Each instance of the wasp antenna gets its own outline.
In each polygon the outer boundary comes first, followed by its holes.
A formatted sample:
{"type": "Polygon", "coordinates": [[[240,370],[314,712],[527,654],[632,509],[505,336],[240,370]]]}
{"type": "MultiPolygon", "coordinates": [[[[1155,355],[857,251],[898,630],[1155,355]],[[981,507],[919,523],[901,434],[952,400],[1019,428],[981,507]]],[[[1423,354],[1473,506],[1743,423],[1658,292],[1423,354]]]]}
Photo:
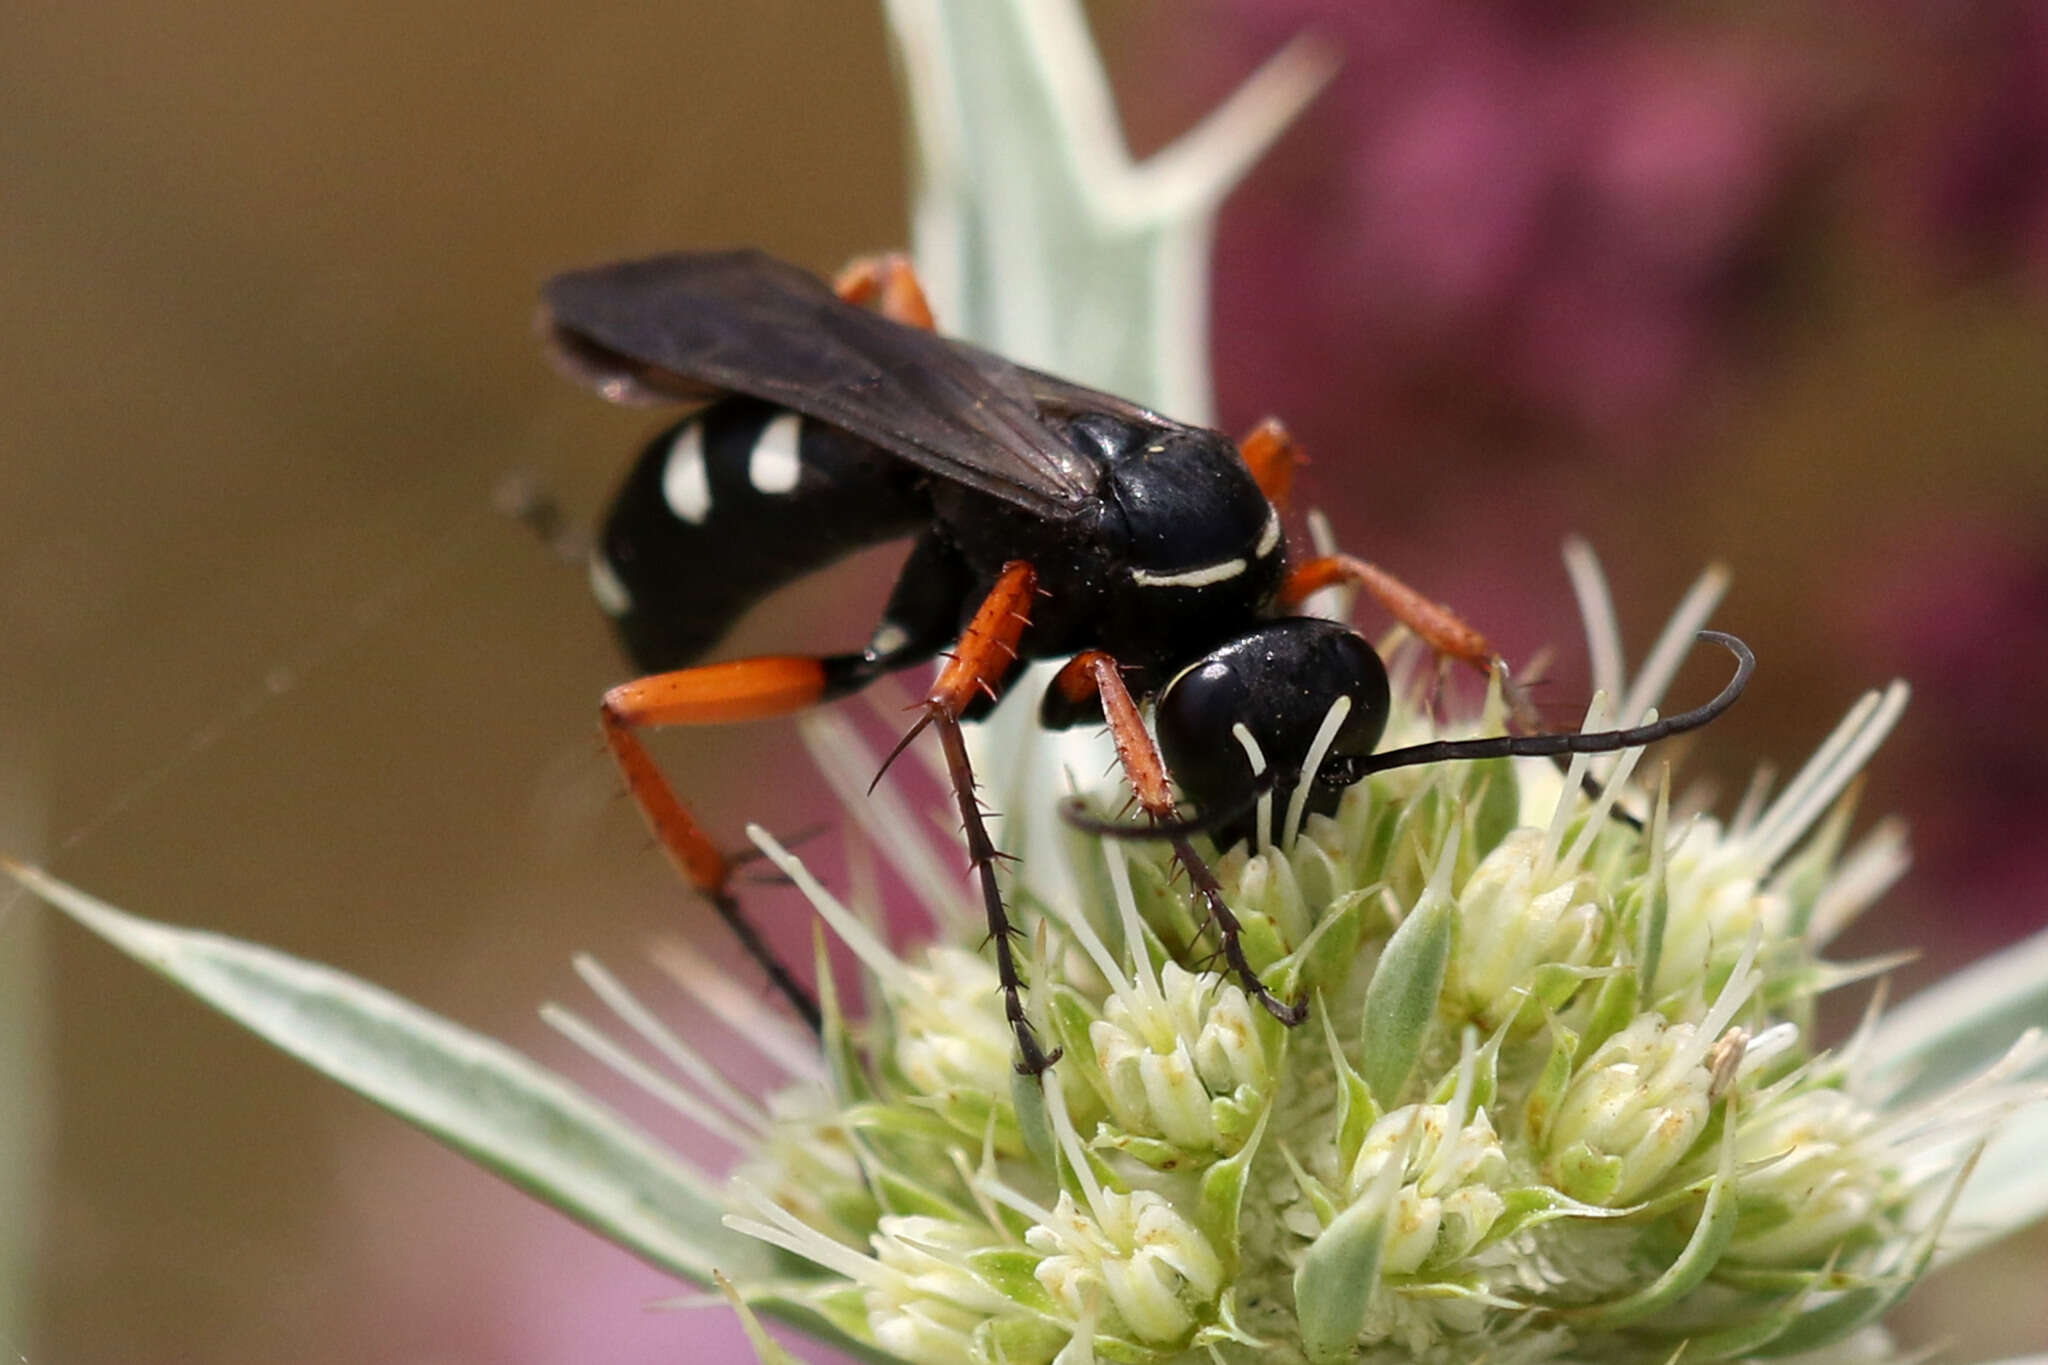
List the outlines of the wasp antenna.
{"type": "Polygon", "coordinates": [[[1434,762],[1481,760],[1502,757],[1552,757],[1561,755],[1604,753],[1639,747],[1704,726],[1726,711],[1743,693],[1755,668],[1755,655],[1741,639],[1720,631],[1699,631],[1697,638],[1721,645],[1737,658],[1735,675],[1712,700],[1695,709],[1637,727],[1588,733],[1570,732],[1457,741],[1441,741],[1402,748],[1328,766],[1322,782],[1348,786],[1373,773],[1434,762]]]}

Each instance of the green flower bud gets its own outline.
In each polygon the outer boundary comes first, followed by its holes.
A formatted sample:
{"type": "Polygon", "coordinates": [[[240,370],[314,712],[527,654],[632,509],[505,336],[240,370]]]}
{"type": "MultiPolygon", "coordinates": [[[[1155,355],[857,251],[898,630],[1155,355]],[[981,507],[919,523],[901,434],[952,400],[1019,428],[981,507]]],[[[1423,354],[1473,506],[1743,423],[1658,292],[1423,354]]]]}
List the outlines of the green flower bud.
{"type": "Polygon", "coordinates": [[[1708,1120],[1713,1076],[1695,1027],[1665,1024],[1659,1015],[1641,1016],[1601,1046],[1573,1078],[1549,1129],[1546,1170],[1553,1183],[1571,1197],[1602,1205],[1628,1204],[1650,1192],[1690,1151],[1708,1120]]]}
{"type": "Polygon", "coordinates": [[[1546,831],[1526,828],[1513,831],[1481,861],[1457,896],[1458,946],[1447,980],[1447,995],[1485,1028],[1514,1018],[1522,1027],[1534,1027],[1541,1019],[1540,1005],[1557,1008],[1575,991],[1579,982],[1570,969],[1591,965],[1606,933],[1598,883],[1592,876],[1559,868],[1546,831]]]}
{"type": "Polygon", "coordinates": [[[1414,1105],[1393,1111],[1374,1123],[1344,1181],[1349,1196],[1359,1198],[1408,1142],[1412,1142],[1389,1212],[1381,1263],[1382,1274],[1407,1275],[1426,1269],[1439,1270],[1469,1255],[1505,1211],[1510,1168],[1503,1148],[1483,1110],[1458,1127],[1455,1110],[1446,1105],[1414,1105]]]}
{"type": "Polygon", "coordinates": [[[1118,992],[1105,1003],[1102,1018],[1089,1026],[1089,1038],[1106,1085],[1112,1119],[1127,1133],[1160,1138],[1190,1152],[1233,1151],[1242,1135],[1233,1117],[1238,1110],[1259,1107],[1271,1077],[1250,1001],[1241,989],[1210,973],[1196,973],[1169,962],[1160,973],[1163,1000],[1152,1004],[1118,992]]]}
{"type": "Polygon", "coordinates": [[[1049,1219],[1026,1232],[1026,1245],[1045,1254],[1036,1271],[1038,1281],[1072,1320],[1100,1321],[1101,1329],[1156,1345],[1185,1341],[1198,1323],[1210,1317],[1224,1282],[1222,1259],[1201,1233],[1162,1196],[1146,1189],[1126,1195],[1104,1190],[1091,1200],[1092,1214],[1063,1191],[1049,1219]]]}
{"type": "MultiPolygon", "coordinates": [[[[1780,867],[1896,710],[1871,702],[1768,810],[1675,832],[1659,816],[1645,830],[1607,817],[1570,772],[1513,781],[1523,827],[1490,785],[1398,772],[1354,786],[1339,806],[1255,858],[1232,849],[1212,861],[1226,901],[1246,911],[1246,956],[1269,982],[1308,983],[1309,1022],[1284,1029],[1215,961],[1214,931],[1156,844],[1024,843],[1014,913],[1033,924],[1029,1004],[1067,1055],[1040,1080],[1018,1079],[994,970],[962,940],[902,960],[816,884],[799,881],[878,984],[878,1017],[844,1024],[849,1046],[828,1074],[849,1092],[840,1122],[815,1104],[774,1114],[741,1229],[818,1264],[814,1288],[783,1279],[761,1291],[797,1296],[869,1347],[906,1361],[1326,1365],[1486,1359],[1661,1365],[1689,1338],[1737,1346],[1797,1320],[1806,1352],[1863,1326],[1850,1311],[1809,1317],[1815,1285],[1893,1284],[1928,1234],[1909,1215],[1944,1168],[1915,1154],[1957,1147],[1994,1120],[1998,1093],[1961,1106],[1936,1142],[1940,1106],[1922,1102],[1909,1125],[1848,1085],[1854,1068],[1805,1056],[1799,1025],[1833,979],[1796,925],[1812,907],[1863,903],[1892,858],[1836,860],[1837,820],[1780,867]],[[1644,955],[1661,947],[1652,990],[1639,989],[1644,955]]],[[[1090,770],[1041,736],[978,759],[984,773],[1090,770]]],[[[1397,699],[1396,731],[1419,740],[1434,722],[1414,698],[1397,699]]]]}
{"type": "Polygon", "coordinates": [[[993,964],[977,954],[955,947],[935,946],[922,965],[907,974],[917,989],[886,991],[888,1003],[896,1022],[895,1060],[908,1084],[922,1094],[937,1096],[955,1091],[986,1092],[1007,1085],[1013,1040],[1001,1009],[998,979],[993,964]]]}
{"type": "Polygon", "coordinates": [[[1736,1148],[1743,1170],[1736,1183],[1744,1214],[1730,1253],[1748,1262],[1778,1265],[1808,1265],[1881,1223],[1878,1218],[1901,1197],[1895,1182],[1883,1168],[1873,1169],[1871,1158],[1886,1156],[1883,1142],[1875,1141],[1878,1116],[1841,1091],[1813,1090],[1776,1103],[1740,1127],[1736,1148]]]}

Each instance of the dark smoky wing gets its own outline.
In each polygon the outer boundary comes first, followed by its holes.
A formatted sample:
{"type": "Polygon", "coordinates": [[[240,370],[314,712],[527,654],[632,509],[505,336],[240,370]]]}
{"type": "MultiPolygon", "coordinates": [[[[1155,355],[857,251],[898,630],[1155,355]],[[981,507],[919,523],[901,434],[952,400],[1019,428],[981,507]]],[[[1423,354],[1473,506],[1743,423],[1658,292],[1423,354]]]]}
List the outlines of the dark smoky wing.
{"type": "Polygon", "coordinates": [[[1118,417],[1135,425],[1165,428],[1184,428],[1185,424],[1166,417],[1137,403],[1042,372],[1018,367],[1030,403],[1048,418],[1058,418],[1087,413],[1102,413],[1118,417]]]}
{"type": "Polygon", "coordinates": [[[691,402],[710,390],[743,394],[778,404],[858,435],[947,480],[990,494],[1047,519],[1069,518],[1093,503],[1097,469],[1041,417],[1027,372],[985,351],[895,323],[843,301],[807,272],[756,252],[669,255],[559,275],[544,286],[545,321],[564,370],[610,397],[634,401],[653,393],[691,402]]]}

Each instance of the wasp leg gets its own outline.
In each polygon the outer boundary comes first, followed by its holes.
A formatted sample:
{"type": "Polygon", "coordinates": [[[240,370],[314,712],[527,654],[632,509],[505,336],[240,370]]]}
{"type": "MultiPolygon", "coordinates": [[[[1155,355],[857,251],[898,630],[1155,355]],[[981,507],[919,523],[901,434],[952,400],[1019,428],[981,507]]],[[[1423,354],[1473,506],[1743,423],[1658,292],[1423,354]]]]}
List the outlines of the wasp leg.
{"type": "Polygon", "coordinates": [[[1277,507],[1285,508],[1290,494],[1295,469],[1305,461],[1299,446],[1283,424],[1276,419],[1267,418],[1243,438],[1239,445],[1240,454],[1262,493],[1277,507]]]}
{"type": "MultiPolygon", "coordinates": [[[[1114,659],[1100,650],[1081,652],[1058,672],[1051,685],[1069,706],[1082,705],[1092,693],[1099,700],[1121,763],[1144,813],[1156,821],[1177,826],[1181,824],[1161,756],[1114,659]]],[[[1246,992],[1286,1026],[1298,1025],[1307,1018],[1307,1004],[1283,1002],[1267,988],[1243,953],[1240,922],[1229,908],[1217,878],[1180,828],[1166,837],[1202,900],[1210,923],[1215,925],[1222,953],[1246,992]]]]}
{"type": "Polygon", "coordinates": [[[834,278],[833,289],[842,300],[859,305],[876,304],[882,315],[893,321],[925,331],[935,330],[935,321],[922,286],[908,257],[900,252],[855,258],[834,278]]]}
{"type": "Polygon", "coordinates": [[[741,911],[729,887],[735,861],[717,847],[656,766],[635,731],[661,726],[719,724],[781,716],[857,692],[884,674],[931,659],[952,635],[968,585],[967,569],[954,548],[929,533],[916,542],[869,644],[861,652],[829,656],[768,656],[698,666],[651,675],[612,689],[603,700],[600,722],[606,744],[659,843],[689,883],[709,899],[745,948],[802,1016],[817,1028],[819,1011],[810,994],[772,953],[741,911]]]}
{"type": "Polygon", "coordinates": [[[685,879],[710,901],[747,952],[768,974],[774,985],[816,1032],[822,1025],[816,1000],[766,944],[741,909],[729,886],[733,863],[712,841],[663,775],[635,732],[642,727],[721,723],[781,715],[813,704],[826,697],[828,678],[827,660],[790,656],[739,660],[649,676],[609,690],[601,706],[600,724],[606,745],[655,837],[685,879]]]}
{"type": "Polygon", "coordinates": [[[1540,727],[1526,693],[1510,679],[1504,659],[1488,640],[1450,607],[1430,599],[1376,565],[1342,554],[1310,559],[1291,570],[1280,591],[1280,602],[1291,608],[1319,589],[1340,583],[1354,583],[1364,588],[1390,615],[1414,632],[1438,657],[1463,662],[1488,678],[1499,670],[1514,723],[1527,730],[1540,727]]]}
{"type": "Polygon", "coordinates": [[[1009,562],[977,610],[920,707],[924,713],[890,755],[890,761],[927,726],[939,732],[968,847],[970,863],[979,884],[1008,1019],[1018,1047],[1017,1071],[1030,1076],[1040,1074],[1060,1058],[1060,1049],[1046,1053],[1025,1015],[1014,941],[1018,931],[1008,917],[996,875],[998,853],[987,830],[960,721],[969,706],[981,695],[994,696],[1015,660],[1036,588],[1036,572],[1027,561],[1009,562]]]}

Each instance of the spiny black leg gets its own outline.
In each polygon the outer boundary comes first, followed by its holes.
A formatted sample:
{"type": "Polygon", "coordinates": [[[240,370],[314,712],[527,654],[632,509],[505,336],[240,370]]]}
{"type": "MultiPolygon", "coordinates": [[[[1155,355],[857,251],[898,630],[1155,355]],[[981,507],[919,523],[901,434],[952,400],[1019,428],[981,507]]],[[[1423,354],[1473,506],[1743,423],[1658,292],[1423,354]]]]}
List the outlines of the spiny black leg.
{"type": "Polygon", "coordinates": [[[1176,857],[1187,871],[1191,882],[1204,902],[1209,921],[1215,925],[1221,952],[1238,978],[1243,989],[1260,1003],[1276,1020],[1289,1027],[1297,1026],[1308,1018],[1306,1001],[1291,1004],[1281,1000],[1268,989],[1244,953],[1241,940],[1241,923],[1229,908],[1220,884],[1213,872],[1187,840],[1176,836],[1170,840],[1176,857]]]}
{"type": "Polygon", "coordinates": [[[729,891],[721,889],[709,897],[715,909],[750,957],[765,970],[773,984],[803,1019],[813,1033],[822,1036],[822,1014],[814,996],[791,972],[764,940],[740,908],[737,899],[729,891]]]}
{"type": "Polygon", "coordinates": [[[994,864],[1000,856],[986,830],[960,720],[978,697],[993,697],[1016,659],[1037,587],[1037,573],[1027,561],[1010,561],[987,592],[922,703],[923,714],[890,756],[891,761],[918,732],[931,727],[939,731],[975,875],[979,881],[1008,1018],[1020,1049],[1017,1070],[1026,1075],[1039,1075],[1060,1057],[1058,1049],[1048,1055],[1037,1041],[1024,1012],[1021,979],[1015,959],[1014,931],[1004,906],[994,864]]]}
{"type": "Polygon", "coordinates": [[[988,928],[1004,998],[1005,1013],[1015,1036],[1020,1056],[1015,1068],[1023,1075],[1040,1075],[1062,1056],[1060,1048],[1046,1054],[1028,1020],[1022,998],[1022,983],[1015,959],[1016,926],[1010,922],[997,879],[995,863],[1000,855],[988,834],[960,724],[948,714],[934,714],[931,724],[938,730],[966,836],[971,866],[981,888],[988,928]]]}

